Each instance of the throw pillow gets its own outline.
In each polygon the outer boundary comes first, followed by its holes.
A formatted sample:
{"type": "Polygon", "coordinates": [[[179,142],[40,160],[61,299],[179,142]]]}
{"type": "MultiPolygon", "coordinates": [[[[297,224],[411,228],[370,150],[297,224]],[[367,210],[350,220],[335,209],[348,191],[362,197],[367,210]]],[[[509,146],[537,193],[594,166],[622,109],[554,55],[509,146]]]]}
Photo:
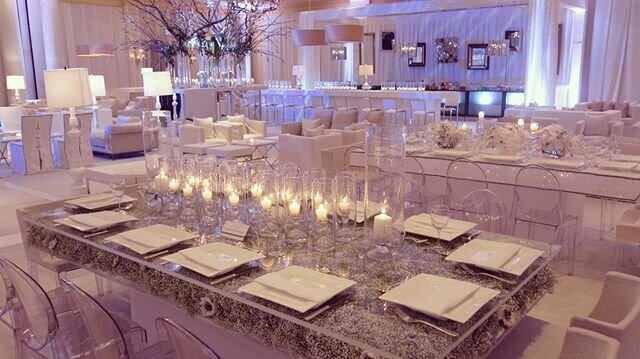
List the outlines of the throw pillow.
{"type": "Polygon", "coordinates": [[[302,127],[302,135],[304,135],[305,131],[309,129],[313,129],[321,126],[322,125],[319,119],[313,119],[311,120],[305,120],[301,121],[302,127]]]}
{"type": "Polygon", "coordinates": [[[319,122],[327,128],[331,128],[331,124],[333,117],[333,110],[329,109],[317,110],[319,109],[314,109],[312,112],[312,116],[310,116],[314,119],[320,120],[319,122]]]}
{"type": "Polygon", "coordinates": [[[308,129],[304,131],[304,136],[307,137],[314,137],[324,135],[325,131],[324,125],[322,125],[316,128],[308,129]]]}
{"type": "Polygon", "coordinates": [[[332,118],[331,129],[342,129],[353,124],[357,123],[358,115],[358,110],[347,110],[345,111],[335,111],[332,118]]]}
{"type": "Polygon", "coordinates": [[[602,110],[605,111],[607,111],[613,109],[615,102],[604,102],[602,110]]]}
{"type": "Polygon", "coordinates": [[[589,104],[588,109],[595,111],[602,111],[604,106],[604,101],[594,101],[589,104]]]}
{"type": "Polygon", "coordinates": [[[237,123],[244,123],[244,122],[246,118],[244,114],[238,114],[236,115],[227,115],[226,118],[227,121],[237,123]]]}
{"type": "Polygon", "coordinates": [[[591,115],[586,116],[584,134],[586,136],[608,136],[609,129],[609,125],[608,116],[591,115]]]}
{"type": "Polygon", "coordinates": [[[204,128],[205,135],[205,139],[209,138],[213,138],[216,137],[215,135],[213,123],[213,117],[201,118],[194,117],[193,120],[193,124],[200,127],[204,128]]]}
{"type": "Polygon", "coordinates": [[[631,117],[629,109],[629,103],[627,102],[615,102],[614,105],[613,109],[621,111],[621,117],[623,118],[627,117],[631,117]]]}
{"type": "Polygon", "coordinates": [[[366,116],[365,120],[369,122],[370,123],[378,125],[382,125],[382,124],[384,120],[384,112],[382,111],[370,111],[366,116]]]}

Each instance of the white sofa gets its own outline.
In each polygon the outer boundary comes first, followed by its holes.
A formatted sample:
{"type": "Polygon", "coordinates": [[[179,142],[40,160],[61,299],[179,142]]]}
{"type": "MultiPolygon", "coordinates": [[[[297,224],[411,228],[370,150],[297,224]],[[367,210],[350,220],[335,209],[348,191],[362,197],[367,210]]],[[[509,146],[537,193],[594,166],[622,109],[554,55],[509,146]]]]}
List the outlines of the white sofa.
{"type": "Polygon", "coordinates": [[[591,132],[589,131],[591,123],[587,124],[587,122],[592,122],[596,119],[605,118],[607,123],[609,123],[609,132],[606,134],[599,132],[599,135],[605,136],[610,135],[622,135],[623,124],[621,120],[621,111],[617,110],[610,110],[597,112],[593,111],[579,110],[561,110],[550,108],[526,107],[512,107],[505,110],[505,117],[520,118],[533,118],[538,117],[552,119],[556,119],[558,124],[577,135],[584,135],[589,136],[591,132]],[[584,132],[586,128],[587,133],[584,132]]]}
{"type": "Polygon", "coordinates": [[[179,131],[180,143],[183,145],[188,144],[203,143],[212,140],[217,141],[221,139],[228,141],[250,138],[262,138],[266,136],[267,132],[267,122],[248,119],[243,115],[236,116],[227,116],[226,120],[214,122],[213,118],[195,119],[192,123],[179,126],[179,131]]]}
{"type": "Polygon", "coordinates": [[[328,133],[312,137],[299,136],[290,134],[281,134],[278,138],[278,142],[279,162],[288,161],[296,163],[301,168],[307,169],[310,168],[318,168],[322,167],[321,154],[323,150],[335,147],[342,145],[343,137],[341,133],[328,133]]]}

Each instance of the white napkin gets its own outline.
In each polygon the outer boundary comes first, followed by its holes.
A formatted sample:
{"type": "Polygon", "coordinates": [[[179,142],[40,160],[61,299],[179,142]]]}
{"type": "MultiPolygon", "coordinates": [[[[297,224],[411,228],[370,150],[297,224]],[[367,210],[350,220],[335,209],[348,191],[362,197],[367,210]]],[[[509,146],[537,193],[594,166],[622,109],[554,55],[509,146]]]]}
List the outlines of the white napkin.
{"type": "Polygon", "coordinates": [[[311,282],[305,282],[298,280],[286,279],[277,272],[264,275],[255,279],[255,282],[273,289],[277,289],[295,297],[301,298],[314,303],[321,303],[333,297],[336,293],[332,291],[323,290],[323,288],[315,283],[311,282]]]}
{"type": "Polygon", "coordinates": [[[381,296],[380,299],[392,301],[433,317],[441,318],[449,311],[464,302],[473,295],[481,287],[475,284],[431,275],[425,274],[420,274],[381,296]]]}
{"type": "MultiPolygon", "coordinates": [[[[509,262],[512,258],[518,254],[522,246],[510,243],[499,243],[498,247],[494,245],[490,246],[489,245],[487,250],[480,250],[473,253],[469,258],[477,265],[493,269],[499,269],[509,262]]],[[[491,242],[494,244],[498,242],[491,242]]]]}
{"type": "Polygon", "coordinates": [[[603,161],[599,163],[598,162],[598,167],[602,169],[620,171],[632,171],[638,164],[634,162],[627,162],[607,161],[603,161]]]}
{"type": "Polygon", "coordinates": [[[235,266],[239,261],[236,257],[220,252],[214,252],[212,253],[206,252],[199,247],[196,247],[181,251],[179,253],[191,261],[201,266],[215,271],[219,271],[231,266],[235,266]]]}
{"type": "Polygon", "coordinates": [[[109,227],[118,222],[117,216],[109,215],[110,214],[117,214],[109,211],[101,211],[101,212],[82,214],[73,215],[68,217],[68,219],[83,226],[95,229],[101,229],[109,227]]]}
{"type": "Polygon", "coordinates": [[[105,202],[108,203],[113,202],[115,201],[115,197],[113,195],[109,194],[97,194],[99,195],[94,195],[77,198],[72,200],[68,201],[68,203],[83,204],[85,205],[101,203],[105,202]]]}

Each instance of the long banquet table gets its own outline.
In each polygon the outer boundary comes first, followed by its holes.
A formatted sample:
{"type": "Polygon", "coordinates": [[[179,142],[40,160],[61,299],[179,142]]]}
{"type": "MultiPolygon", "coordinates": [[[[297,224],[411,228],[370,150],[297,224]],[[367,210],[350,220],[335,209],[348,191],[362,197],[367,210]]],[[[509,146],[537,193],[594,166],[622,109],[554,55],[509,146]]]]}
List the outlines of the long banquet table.
{"type": "MultiPolygon", "coordinates": [[[[271,243],[264,243],[252,234],[241,245],[260,250],[267,256],[260,267],[219,284],[212,284],[212,280],[177,265],[164,262],[159,258],[148,260],[132,251],[105,240],[112,233],[86,238],[78,231],[54,224],[53,220],[69,215],[71,210],[64,207],[61,200],[17,210],[26,252],[36,251],[44,252],[74,263],[86,269],[133,287],[132,304],[134,319],[141,319],[136,313],[146,316],[169,316],[192,331],[226,358],[281,358],[285,357],[304,358],[478,358],[486,356],[555,283],[551,262],[559,251],[558,247],[532,241],[524,241],[505,235],[482,233],[481,237],[488,240],[516,242],[544,250],[545,254],[539,258],[511,285],[488,277],[471,275],[456,265],[443,260],[441,256],[408,241],[399,249],[396,259],[389,263],[368,263],[364,278],[360,277],[351,297],[312,320],[304,320],[303,315],[270,302],[237,292],[238,288],[268,271],[278,270],[292,264],[312,267],[321,260],[336,264],[341,258],[351,258],[351,248],[339,247],[328,258],[305,248],[291,249],[283,259],[275,260],[269,254],[271,243]],[[499,295],[482,308],[465,324],[433,320],[436,324],[459,333],[459,337],[450,337],[426,326],[402,322],[378,299],[379,289],[398,279],[391,274],[402,277],[426,273],[468,281],[500,291],[499,295]]],[[[138,203],[129,212],[139,218],[146,218],[149,214],[144,205],[138,203]]],[[[176,226],[178,219],[167,218],[162,221],[176,226]]],[[[446,245],[449,249],[462,243],[455,240],[446,245]]],[[[128,226],[140,227],[142,223],[128,226]]]]}

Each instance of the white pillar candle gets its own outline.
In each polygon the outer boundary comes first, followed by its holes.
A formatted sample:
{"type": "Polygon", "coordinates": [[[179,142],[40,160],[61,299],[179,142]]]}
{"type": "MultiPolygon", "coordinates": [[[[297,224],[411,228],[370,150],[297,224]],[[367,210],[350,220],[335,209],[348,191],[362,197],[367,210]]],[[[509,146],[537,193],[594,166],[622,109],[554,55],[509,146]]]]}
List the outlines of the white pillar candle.
{"type": "Polygon", "coordinates": [[[320,203],[318,207],[316,208],[315,212],[317,220],[318,221],[327,221],[328,211],[327,209],[323,203],[320,203]]]}
{"type": "Polygon", "coordinates": [[[189,176],[188,180],[188,184],[192,186],[193,186],[197,185],[199,181],[197,177],[191,176],[189,176]]]}
{"type": "Polygon", "coordinates": [[[257,198],[261,196],[263,191],[262,188],[263,187],[259,184],[254,184],[253,186],[252,184],[251,191],[252,197],[257,198]]]}
{"type": "Polygon", "coordinates": [[[485,118],[485,114],[484,111],[480,111],[478,114],[478,118],[480,119],[484,119],[485,118]]]}
{"type": "Polygon", "coordinates": [[[167,176],[162,172],[161,171],[159,175],[155,177],[154,182],[155,182],[156,190],[159,192],[165,192],[168,190],[169,180],[167,176]]]}
{"type": "Polygon", "coordinates": [[[202,192],[202,197],[205,201],[209,201],[212,200],[213,195],[212,191],[208,188],[205,188],[202,192]]]}
{"type": "Polygon", "coordinates": [[[530,125],[530,131],[533,133],[537,132],[539,129],[539,124],[535,122],[532,122],[530,125]]]}
{"type": "Polygon", "coordinates": [[[517,120],[517,124],[519,127],[523,127],[525,123],[524,119],[520,118],[517,120]]]}
{"type": "Polygon", "coordinates": [[[229,201],[231,205],[235,206],[239,204],[240,199],[238,193],[234,192],[232,192],[229,196],[229,201]]]}
{"type": "Polygon", "coordinates": [[[173,191],[177,191],[179,188],[179,182],[178,180],[174,178],[169,181],[169,190],[173,191]]]}
{"type": "Polygon", "coordinates": [[[348,197],[347,196],[343,196],[338,205],[340,210],[340,211],[344,213],[349,211],[350,209],[350,201],[348,197]]]}
{"type": "Polygon", "coordinates": [[[293,216],[299,216],[301,207],[299,201],[295,200],[292,200],[288,207],[290,215],[293,216]]]}
{"type": "Polygon", "coordinates": [[[184,196],[188,198],[189,198],[192,196],[193,192],[193,186],[188,183],[186,184],[185,184],[182,191],[184,196]]]}
{"type": "Polygon", "coordinates": [[[261,198],[261,206],[263,210],[270,210],[272,206],[272,202],[268,195],[261,198]]]}
{"type": "Polygon", "coordinates": [[[321,193],[320,192],[316,192],[316,194],[314,196],[314,204],[317,205],[319,204],[323,201],[323,197],[321,193]]]}
{"type": "Polygon", "coordinates": [[[385,238],[389,235],[389,230],[392,224],[392,217],[386,214],[384,209],[382,209],[381,214],[374,216],[373,231],[373,236],[374,240],[381,240],[385,238]]]}

